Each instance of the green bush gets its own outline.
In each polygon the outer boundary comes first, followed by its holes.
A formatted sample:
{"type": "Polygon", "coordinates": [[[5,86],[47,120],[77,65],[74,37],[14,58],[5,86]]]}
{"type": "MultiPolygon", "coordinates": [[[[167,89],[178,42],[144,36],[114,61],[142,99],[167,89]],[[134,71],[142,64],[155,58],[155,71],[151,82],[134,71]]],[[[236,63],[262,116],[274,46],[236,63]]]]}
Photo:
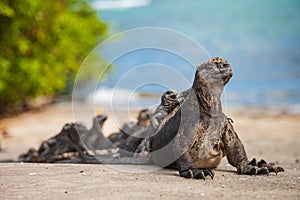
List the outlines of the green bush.
{"type": "Polygon", "coordinates": [[[84,58],[95,45],[106,37],[107,27],[97,16],[96,12],[84,0],[2,0],[0,3],[0,108],[2,112],[4,108],[11,107],[17,104],[26,104],[26,99],[37,97],[42,95],[51,96],[63,92],[68,84],[73,80],[75,74],[84,58]]]}

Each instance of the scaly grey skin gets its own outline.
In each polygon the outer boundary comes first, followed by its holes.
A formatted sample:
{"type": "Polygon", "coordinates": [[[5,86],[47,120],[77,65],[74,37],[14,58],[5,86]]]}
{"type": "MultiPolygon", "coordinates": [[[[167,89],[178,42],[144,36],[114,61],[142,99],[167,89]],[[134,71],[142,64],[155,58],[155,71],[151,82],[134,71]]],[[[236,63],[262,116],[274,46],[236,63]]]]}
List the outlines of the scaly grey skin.
{"type": "Polygon", "coordinates": [[[98,150],[103,149],[114,148],[115,146],[103,135],[102,128],[104,123],[107,119],[107,116],[105,115],[99,115],[93,118],[93,124],[91,129],[87,132],[81,136],[81,137],[83,144],[85,144],[89,150],[98,150]]]}
{"type": "MultiPolygon", "coordinates": [[[[91,156],[85,152],[78,152],[83,161],[77,161],[75,162],[98,163],[116,163],[120,164],[124,162],[128,164],[145,164],[151,162],[149,158],[148,160],[147,154],[149,150],[149,137],[154,134],[157,128],[161,122],[174,108],[179,106],[183,98],[178,98],[178,94],[174,90],[169,90],[164,93],[161,98],[161,103],[155,110],[153,114],[149,113],[149,109],[144,109],[140,111],[138,118],[138,123],[135,125],[126,130],[122,128],[119,133],[113,134],[108,138],[115,144],[118,144],[119,150],[115,155],[110,154],[110,158],[109,155],[95,155],[91,156]],[[142,152],[147,155],[140,156],[135,154],[142,152]],[[129,136],[127,135],[132,134],[129,136]]],[[[112,148],[117,146],[107,147],[107,152],[113,152],[112,148]]],[[[105,141],[105,138],[101,140],[105,141]]]]}
{"type": "Polygon", "coordinates": [[[57,162],[68,159],[69,160],[77,158],[79,153],[81,157],[85,155],[85,152],[89,152],[90,150],[101,149],[113,148],[113,145],[103,136],[102,129],[103,124],[108,117],[105,115],[97,115],[93,120],[93,125],[91,129],[87,130],[83,125],[76,123],[69,123],[65,124],[60,133],[53,137],[43,142],[37,152],[33,147],[27,153],[20,156],[18,161],[27,162],[47,162],[45,163],[57,162]]]}
{"type": "Polygon", "coordinates": [[[153,134],[154,135],[162,121],[177,107],[179,107],[182,102],[184,101],[184,97],[179,97],[178,93],[174,90],[168,90],[163,94],[161,98],[162,98],[160,106],[157,107],[154,113],[151,118],[151,123],[149,127],[147,127],[147,137],[142,140],[136,149],[135,152],[134,157],[138,157],[140,153],[142,157],[149,154],[150,150],[150,138],[153,134]]]}
{"type": "MultiPolygon", "coordinates": [[[[32,148],[25,154],[20,155],[18,161],[23,162],[44,162],[48,163],[55,162],[83,163],[87,160],[93,160],[95,155],[101,155],[108,160],[116,154],[117,148],[115,144],[114,144],[103,135],[102,131],[102,127],[107,118],[107,115],[97,115],[93,120],[93,124],[90,130],[87,130],[83,125],[76,123],[65,124],[63,128],[60,133],[53,137],[43,142],[38,150],[32,148]]],[[[140,125],[136,125],[130,130],[132,131],[140,129],[142,125],[146,125],[149,124],[149,110],[143,110],[139,113],[138,124],[140,125]]]]}
{"type": "Polygon", "coordinates": [[[255,159],[249,161],[243,145],[233,127],[231,121],[222,111],[220,97],[224,87],[228,82],[232,76],[232,71],[229,63],[221,58],[214,58],[197,68],[192,88],[179,95],[185,99],[181,107],[176,109],[163,121],[155,135],[150,139],[151,149],[151,156],[154,163],[163,167],[170,166],[179,170],[180,176],[187,178],[203,179],[207,176],[214,177],[214,173],[212,169],[217,167],[224,156],[226,156],[228,161],[232,166],[236,167],[239,174],[249,174],[249,175],[276,173],[284,171],[282,167],[267,163],[263,160],[257,163],[255,159]]]}
{"type": "Polygon", "coordinates": [[[139,153],[145,151],[147,151],[149,144],[148,145],[149,141],[148,138],[150,138],[155,132],[159,126],[162,120],[173,110],[180,105],[180,101],[182,101],[182,100],[178,98],[178,94],[173,90],[168,90],[162,94],[161,101],[160,105],[156,108],[154,112],[151,116],[150,119],[150,125],[143,128],[137,131],[130,136],[126,141],[125,145],[120,147],[121,148],[120,152],[122,157],[123,156],[132,156],[134,152],[135,153],[139,153]]]}
{"type": "Polygon", "coordinates": [[[121,129],[120,128],[120,132],[115,133],[111,134],[108,138],[115,146],[119,147],[123,147],[126,143],[127,138],[135,132],[149,125],[150,123],[150,113],[149,109],[142,109],[139,113],[137,122],[131,122],[125,123],[121,129]]]}
{"type": "MultiPolygon", "coordinates": [[[[149,125],[145,127],[141,127],[125,140],[122,146],[123,138],[121,138],[121,143],[119,151],[115,154],[110,156],[108,155],[99,155],[91,156],[84,153],[80,153],[81,157],[85,163],[95,163],[118,164],[148,164],[152,163],[151,156],[148,155],[149,151],[149,139],[155,132],[163,119],[173,110],[177,107],[179,107],[180,103],[184,101],[182,97],[179,98],[177,93],[173,90],[169,90],[164,93],[161,98],[161,103],[155,110],[151,116],[149,125]]],[[[141,119],[145,117],[146,110],[142,110],[139,115],[139,121],[146,121],[141,119]]],[[[148,114],[149,117],[149,110],[147,110],[148,114]]],[[[118,134],[122,135],[123,133],[118,134]]],[[[110,149],[107,150],[110,151],[110,149]]]]}
{"type": "MultiPolygon", "coordinates": [[[[48,163],[55,162],[65,159],[70,159],[66,153],[72,152],[74,153],[79,151],[82,152],[88,150],[81,144],[81,140],[79,134],[83,134],[87,132],[87,129],[83,126],[79,124],[75,123],[71,123],[69,124],[65,124],[60,133],[53,137],[43,142],[37,152],[33,147],[27,153],[20,156],[18,161],[25,162],[44,162],[48,163]]],[[[68,155],[72,155],[72,159],[73,157],[72,153],[68,155]]]]}
{"type": "Polygon", "coordinates": [[[179,106],[181,101],[184,101],[180,99],[179,100],[177,92],[173,90],[169,90],[165,92],[164,92],[161,97],[161,104],[156,108],[154,112],[151,116],[150,120],[151,122],[149,127],[148,128],[152,127],[153,129],[152,135],[154,132],[159,126],[162,121],[169,113],[175,109],[175,107],[179,106]]]}

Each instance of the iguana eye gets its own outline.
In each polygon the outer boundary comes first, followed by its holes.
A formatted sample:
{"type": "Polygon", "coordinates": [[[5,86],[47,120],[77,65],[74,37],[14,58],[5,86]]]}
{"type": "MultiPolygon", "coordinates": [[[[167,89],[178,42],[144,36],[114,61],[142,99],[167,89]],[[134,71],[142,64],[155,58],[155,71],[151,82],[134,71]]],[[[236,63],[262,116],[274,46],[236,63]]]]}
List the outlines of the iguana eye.
{"type": "Polygon", "coordinates": [[[216,143],[213,147],[213,149],[218,151],[219,149],[220,151],[220,147],[218,143],[216,143]]]}

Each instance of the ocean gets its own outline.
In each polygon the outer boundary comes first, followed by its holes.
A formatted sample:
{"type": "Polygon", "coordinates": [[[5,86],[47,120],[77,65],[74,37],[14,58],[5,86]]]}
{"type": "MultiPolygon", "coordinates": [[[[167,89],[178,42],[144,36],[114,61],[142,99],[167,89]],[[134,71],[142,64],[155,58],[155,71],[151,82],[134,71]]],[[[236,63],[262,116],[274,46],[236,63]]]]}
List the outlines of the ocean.
{"type": "Polygon", "coordinates": [[[260,106],[291,107],[299,109],[300,101],[300,0],[255,0],[249,1],[227,0],[211,0],[207,1],[199,0],[124,0],[114,1],[94,0],[89,2],[97,9],[99,17],[109,25],[110,36],[116,34],[125,31],[138,28],[149,27],[159,27],[183,36],[201,45],[203,50],[191,45],[183,45],[173,37],[169,42],[168,34],[158,34],[147,35],[142,34],[131,37],[124,37],[123,46],[130,46],[141,38],[145,40],[153,40],[168,44],[170,49],[141,48],[126,52],[113,60],[109,60],[112,70],[97,87],[96,101],[109,100],[113,95],[113,91],[120,91],[114,98],[118,102],[124,102],[133,106],[139,105],[146,106],[160,101],[155,97],[171,87],[179,92],[191,86],[195,70],[195,65],[200,64],[208,58],[218,56],[223,58],[230,62],[233,69],[234,76],[226,87],[222,99],[226,104],[248,106],[260,106]],[[186,58],[191,54],[191,59],[186,58]]]}

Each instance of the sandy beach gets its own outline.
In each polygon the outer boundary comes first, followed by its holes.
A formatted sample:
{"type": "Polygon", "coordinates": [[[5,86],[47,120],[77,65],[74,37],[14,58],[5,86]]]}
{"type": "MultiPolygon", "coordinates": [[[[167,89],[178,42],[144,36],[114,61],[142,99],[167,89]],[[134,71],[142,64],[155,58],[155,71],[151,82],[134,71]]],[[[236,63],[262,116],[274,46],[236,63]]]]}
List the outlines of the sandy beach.
{"type": "MultiPolygon", "coordinates": [[[[193,0],[186,1],[178,0],[167,1],[155,0],[59,0],[55,1],[7,0],[0,3],[0,200],[80,199],[153,200],[159,199],[168,200],[222,199],[235,200],[300,200],[300,0],[205,1],[193,0]],[[181,177],[178,171],[151,165],[101,164],[88,156],[110,153],[101,157],[116,163],[123,159],[134,161],[116,148],[103,150],[89,151],[105,139],[99,137],[97,128],[91,129],[94,117],[105,113],[108,117],[101,129],[105,136],[118,132],[125,123],[135,121],[140,110],[153,106],[150,127],[134,132],[134,136],[148,136],[152,133],[162,133],[140,144],[138,150],[159,150],[160,160],[173,162],[179,157],[178,165],[182,175],[200,179],[189,179],[181,177]],[[56,153],[55,159],[51,155],[46,159],[55,163],[21,163],[19,157],[30,152],[37,153],[43,156],[56,153]],[[247,153],[249,164],[256,167],[255,158],[261,170],[248,167],[243,149],[233,133],[231,122],[247,153]],[[238,174],[236,168],[230,165],[225,157],[219,162],[222,155],[228,155],[240,173],[265,174],[252,176],[238,174]],[[178,126],[179,134],[164,150],[160,144],[167,143],[178,126]],[[83,146],[74,129],[83,130],[82,138],[89,140],[83,146]],[[90,132],[80,125],[66,124],[75,122],[84,125],[90,132]],[[218,165],[217,169],[203,169],[218,165]],[[83,160],[87,163],[75,164],[83,160]],[[221,108],[227,119],[221,114],[221,108]],[[270,168],[273,164],[279,167],[270,168]]],[[[143,161],[147,160],[146,153],[142,151],[143,161]]],[[[106,116],[99,116],[98,120],[102,122],[106,116]]]]}
{"type": "MultiPolygon", "coordinates": [[[[269,162],[274,162],[285,168],[285,173],[256,176],[238,175],[233,167],[228,164],[225,157],[216,171],[215,179],[197,180],[186,179],[179,177],[178,171],[163,169],[146,173],[131,173],[127,171],[137,171],[136,166],[122,166],[127,172],[116,170],[118,167],[106,165],[66,164],[9,163],[9,162],[0,163],[0,199],[127,199],[214,199],[218,198],[231,199],[300,199],[300,142],[299,138],[300,132],[300,115],[290,114],[279,111],[262,108],[225,108],[225,113],[234,120],[234,127],[245,146],[249,159],[253,157],[259,159],[263,158],[269,162]]],[[[38,148],[42,141],[57,134],[65,123],[74,122],[74,117],[71,103],[61,103],[43,107],[37,110],[6,118],[0,120],[1,145],[0,160],[16,160],[19,155],[26,152],[31,147],[38,148]]],[[[102,108],[95,111],[99,113],[107,113],[109,117],[103,128],[106,135],[118,130],[118,126],[136,116],[137,111],[125,111],[112,112],[102,108]]],[[[82,104],[80,121],[89,128],[91,124],[92,114],[87,112],[82,104]]],[[[151,166],[138,166],[145,169],[151,166]]]]}

